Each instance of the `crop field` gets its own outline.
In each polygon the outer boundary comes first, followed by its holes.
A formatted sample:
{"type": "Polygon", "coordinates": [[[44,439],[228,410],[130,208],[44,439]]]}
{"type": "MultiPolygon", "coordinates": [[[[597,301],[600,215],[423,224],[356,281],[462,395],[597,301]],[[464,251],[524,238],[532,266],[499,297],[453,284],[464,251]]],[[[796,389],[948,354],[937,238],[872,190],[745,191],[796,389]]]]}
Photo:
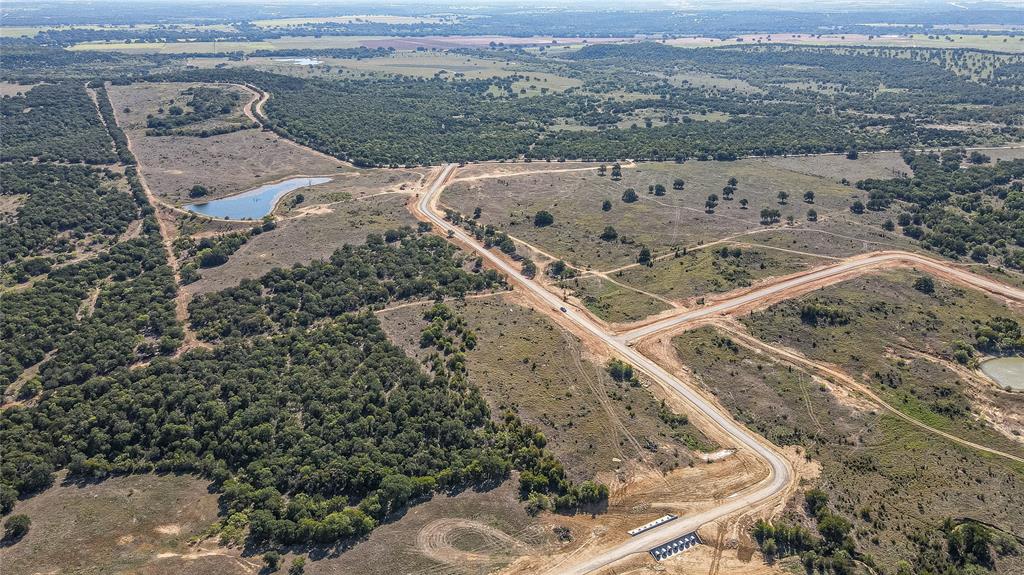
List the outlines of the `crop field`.
{"type": "Polygon", "coordinates": [[[824,35],[781,33],[783,34],[767,34],[745,35],[725,39],[688,37],[666,40],[666,44],[694,48],[699,47],[779,43],[805,45],[844,46],[873,46],[919,48],[963,48],[1010,52],[1024,52],[1024,38],[1005,34],[975,35],[968,35],[952,33],[927,35],[923,34],[893,35],[880,35],[871,37],[862,34],[824,35]]]}
{"type": "Polygon", "coordinates": [[[18,504],[15,512],[27,514],[32,520],[32,530],[17,546],[0,546],[0,561],[8,573],[144,573],[156,575],[169,575],[195,569],[240,571],[234,563],[215,553],[186,560],[182,556],[191,554],[188,540],[202,532],[218,519],[217,495],[208,491],[209,482],[187,475],[158,475],[146,474],[112,478],[98,483],[58,483],[41,494],[18,504]]]}
{"type": "MultiPolygon", "coordinates": [[[[781,224],[790,215],[798,227],[812,229],[839,221],[858,219],[849,212],[849,205],[860,195],[857,190],[824,178],[772,166],[758,159],[727,162],[645,163],[623,168],[621,182],[593,171],[559,172],[454,182],[442,195],[442,204],[469,216],[478,207],[482,208],[480,220],[580,267],[607,269],[634,263],[642,245],[649,247],[656,256],[699,244],[761,232],[760,209],[779,209],[781,224]],[[531,222],[535,212],[546,209],[554,216],[554,225],[536,228],[531,222]],[[723,190],[732,176],[738,179],[734,199],[724,200],[723,190]],[[713,193],[720,198],[714,213],[705,213],[705,200],[713,193]],[[618,233],[615,241],[602,240],[600,236],[609,225],[618,233]],[[622,200],[622,195],[631,187],[639,198],[631,204],[622,200]],[[812,208],[818,212],[819,223],[806,222],[805,213],[812,208]],[[804,191],[815,192],[814,205],[803,202],[804,191]],[[665,196],[658,196],[649,190],[659,184],[666,188],[665,196]],[[672,189],[676,177],[685,180],[684,190],[672,189]],[[789,193],[785,204],[779,203],[778,192],[789,193]],[[603,211],[602,202],[609,200],[612,209],[603,211]],[[741,200],[749,202],[747,209],[741,207],[741,200]]],[[[865,214],[857,220],[869,223],[882,216],[865,214]]]]}
{"type": "Polygon", "coordinates": [[[1024,453],[1024,423],[1018,415],[1024,405],[1024,397],[1001,390],[968,367],[960,368],[954,357],[958,342],[974,343],[976,328],[995,318],[1004,317],[1024,322],[1024,316],[991,298],[937,281],[934,294],[926,294],[911,287],[919,275],[909,271],[895,271],[857,278],[757,312],[742,320],[759,339],[797,349],[812,359],[838,365],[847,373],[870,382],[890,404],[936,428],[1017,454],[1024,453]],[[838,311],[843,319],[832,325],[809,325],[802,314],[811,302],[838,311]],[[971,414],[976,414],[1003,430],[1002,435],[988,425],[981,425],[971,414]]]}
{"type": "Polygon", "coordinates": [[[330,23],[343,24],[364,22],[375,23],[398,24],[438,23],[455,20],[455,18],[448,18],[424,16],[374,15],[347,15],[335,17],[303,17],[268,19],[257,20],[250,22],[254,25],[263,28],[272,28],[304,25],[305,24],[319,24],[330,23]]]}
{"type": "Polygon", "coordinates": [[[188,190],[199,183],[209,189],[208,199],[226,196],[294,175],[332,175],[352,170],[347,165],[295,145],[272,133],[249,129],[204,138],[189,136],[148,136],[144,135],[146,110],[154,109],[171,94],[179,93],[187,84],[136,84],[129,86],[112,86],[109,91],[118,122],[127,132],[148,182],[156,194],[167,201],[178,205],[189,203],[188,190]]]}
{"type": "Polygon", "coordinates": [[[183,288],[194,294],[211,292],[236,285],[243,279],[256,279],[276,267],[289,267],[297,263],[305,263],[317,259],[326,259],[343,244],[362,244],[369,233],[379,233],[405,225],[415,226],[415,221],[405,207],[405,196],[395,194],[361,199],[352,199],[326,205],[315,205],[294,210],[286,217],[279,219],[276,229],[251,238],[222,265],[200,270],[201,279],[183,288]]]}
{"type": "MultiPolygon", "coordinates": [[[[992,524],[1005,531],[1016,532],[1024,520],[1021,484],[1024,479],[1023,468],[934,437],[895,417],[884,414],[790,366],[741,348],[731,349],[729,340],[708,327],[675,337],[673,344],[681,360],[692,368],[701,381],[738,418],[777,444],[802,446],[822,467],[818,483],[830,493],[831,507],[854,524],[851,532],[858,549],[871,554],[880,565],[891,570],[897,562],[914,556],[915,549],[906,536],[936,527],[945,517],[969,517],[992,524]]],[[[1009,572],[1023,567],[1020,557],[1004,557],[1000,568],[1009,572]]],[[[786,520],[808,525],[813,523],[799,510],[789,510],[786,520]]],[[[799,558],[795,557],[782,563],[799,570],[799,558]]]]}
{"type": "MultiPolygon", "coordinates": [[[[708,440],[690,424],[672,419],[662,412],[666,407],[644,386],[613,381],[601,363],[597,363],[576,338],[554,325],[539,313],[499,296],[468,300],[457,307],[477,335],[478,345],[466,355],[470,379],[480,387],[495,416],[511,409],[526,421],[538,426],[548,439],[548,447],[557,455],[573,478],[590,479],[600,475],[608,477],[636,463],[665,470],[688,466],[693,460],[690,449],[711,449],[708,440]]],[[[419,344],[420,331],[426,325],[421,316],[429,307],[425,305],[405,307],[380,313],[379,317],[392,340],[412,354],[422,354],[419,344]]]]}

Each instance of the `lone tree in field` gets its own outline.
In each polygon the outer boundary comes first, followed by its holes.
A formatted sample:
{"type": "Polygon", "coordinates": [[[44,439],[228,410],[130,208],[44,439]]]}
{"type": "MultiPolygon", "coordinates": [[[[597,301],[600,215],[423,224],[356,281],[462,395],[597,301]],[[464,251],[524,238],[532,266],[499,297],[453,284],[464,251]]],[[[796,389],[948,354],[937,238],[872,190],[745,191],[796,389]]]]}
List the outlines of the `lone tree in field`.
{"type": "Polygon", "coordinates": [[[778,223],[781,218],[781,212],[777,209],[767,208],[763,208],[760,213],[761,223],[764,225],[769,225],[773,223],[778,223]]]}
{"type": "Polygon", "coordinates": [[[189,194],[189,198],[198,198],[203,197],[209,194],[209,190],[205,186],[197,184],[190,189],[189,194]]]}
{"type": "Polygon", "coordinates": [[[684,180],[680,178],[676,178],[673,182],[673,189],[676,190],[683,190],[685,185],[685,184],[684,180]]]}
{"type": "Polygon", "coordinates": [[[723,199],[728,200],[732,200],[733,195],[736,190],[735,186],[728,185],[723,188],[723,199]]]}
{"type": "Polygon", "coordinates": [[[605,176],[607,171],[607,168],[605,164],[601,164],[597,170],[597,174],[600,176],[605,176]]]}
{"type": "Polygon", "coordinates": [[[607,199],[603,201],[602,206],[602,210],[606,212],[611,210],[612,208],[612,203],[611,201],[607,199]]]}
{"type": "Polygon", "coordinates": [[[705,203],[705,209],[706,213],[713,213],[718,204],[718,196],[715,194],[710,194],[707,199],[705,203]]]}
{"type": "Polygon", "coordinates": [[[846,155],[846,159],[854,160],[858,159],[859,155],[859,153],[856,147],[851,147],[848,151],[846,155]]]}
{"type": "Polygon", "coordinates": [[[738,182],[737,178],[731,176],[726,184],[734,188],[738,186],[738,182]]]}
{"type": "Polygon", "coordinates": [[[541,210],[535,214],[533,222],[536,227],[545,227],[550,225],[554,223],[554,219],[553,215],[549,212],[545,210],[541,210]]]}
{"type": "Polygon", "coordinates": [[[627,188],[622,196],[622,201],[627,203],[631,203],[635,202],[639,199],[634,189],[632,188],[627,188]]]}
{"type": "Polygon", "coordinates": [[[656,184],[654,187],[654,192],[655,196],[662,196],[666,195],[666,189],[664,185],[660,184],[656,184]]]}
{"type": "Polygon", "coordinates": [[[855,214],[863,214],[865,209],[865,205],[859,200],[855,200],[849,209],[855,214]]]}
{"type": "Polygon", "coordinates": [[[646,264],[650,265],[652,262],[652,255],[650,249],[645,246],[640,249],[637,261],[641,264],[646,264]]]}
{"type": "Polygon", "coordinates": [[[811,222],[816,222],[818,218],[817,211],[813,209],[809,209],[807,213],[807,220],[811,222]]]}
{"type": "Polygon", "coordinates": [[[617,232],[613,226],[607,226],[599,237],[605,241],[612,241],[617,240],[618,236],[617,232]]]}
{"type": "Polygon", "coordinates": [[[740,199],[739,204],[740,202],[741,209],[747,209],[749,202],[747,199],[743,198],[744,199],[740,199]]]}
{"type": "Polygon", "coordinates": [[[789,195],[788,192],[783,191],[779,191],[777,195],[778,201],[778,203],[782,205],[786,205],[788,200],[789,195]]]}
{"type": "Polygon", "coordinates": [[[622,177],[621,168],[620,164],[616,162],[612,167],[611,176],[613,180],[620,180],[622,177]]]}
{"type": "Polygon", "coordinates": [[[803,196],[804,201],[809,204],[813,204],[815,199],[815,192],[811,191],[806,191],[803,196]]]}

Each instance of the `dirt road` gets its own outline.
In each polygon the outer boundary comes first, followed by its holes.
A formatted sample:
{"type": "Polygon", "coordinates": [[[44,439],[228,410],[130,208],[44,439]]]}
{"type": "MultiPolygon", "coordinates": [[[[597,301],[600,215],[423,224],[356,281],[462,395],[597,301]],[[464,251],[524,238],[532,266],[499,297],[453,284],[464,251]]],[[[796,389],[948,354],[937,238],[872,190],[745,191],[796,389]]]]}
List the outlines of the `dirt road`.
{"type": "Polygon", "coordinates": [[[809,272],[800,273],[719,301],[698,309],[673,313],[645,325],[641,325],[618,335],[616,339],[620,342],[629,344],[663,331],[701,320],[745,310],[752,306],[784,300],[853,276],[880,269],[896,267],[914,267],[948,281],[991,294],[1009,301],[1024,303],[1024,290],[1010,286],[980,275],[959,268],[954,265],[913,253],[898,251],[885,251],[861,255],[809,272]]]}
{"type": "Polygon", "coordinates": [[[634,554],[643,553],[652,548],[695,530],[707,522],[774,501],[793,482],[794,472],[790,464],[775,447],[738,423],[730,416],[669,372],[598,325],[584,312],[564,304],[556,295],[521,274],[517,267],[484,247],[462,229],[447,221],[437,211],[438,196],[455,170],[455,164],[448,164],[423,196],[412,206],[417,216],[447,233],[450,239],[474,250],[491,265],[505,274],[510,282],[528,292],[532,299],[554,310],[568,321],[561,322],[588,339],[598,339],[615,355],[620,357],[665,387],[675,392],[695,410],[701,413],[736,443],[732,447],[742,448],[758,455],[767,463],[770,472],[766,479],[723,500],[713,508],[682,518],[656,530],[632,538],[613,548],[591,556],[579,558],[571,565],[560,564],[551,568],[547,572],[569,575],[589,573],[634,554]]]}

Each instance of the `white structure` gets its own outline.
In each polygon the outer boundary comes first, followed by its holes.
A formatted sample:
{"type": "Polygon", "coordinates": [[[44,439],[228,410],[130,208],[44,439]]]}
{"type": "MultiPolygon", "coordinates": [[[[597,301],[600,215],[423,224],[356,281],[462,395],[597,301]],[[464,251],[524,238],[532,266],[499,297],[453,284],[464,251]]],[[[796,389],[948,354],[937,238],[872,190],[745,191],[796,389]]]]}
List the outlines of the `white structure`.
{"type": "Polygon", "coordinates": [[[634,529],[629,530],[628,534],[632,537],[671,521],[677,519],[677,516],[673,514],[669,514],[634,529]]]}

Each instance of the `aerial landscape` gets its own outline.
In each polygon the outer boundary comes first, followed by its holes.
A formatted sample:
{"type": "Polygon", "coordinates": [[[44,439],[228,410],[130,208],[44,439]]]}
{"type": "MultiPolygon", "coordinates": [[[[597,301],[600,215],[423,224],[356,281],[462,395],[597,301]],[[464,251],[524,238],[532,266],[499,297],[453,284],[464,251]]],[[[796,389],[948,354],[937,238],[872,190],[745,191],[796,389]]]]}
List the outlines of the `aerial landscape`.
{"type": "Polygon", "coordinates": [[[682,1],[282,2],[8,0],[0,6],[0,572],[6,574],[739,575],[1024,575],[1024,5],[1017,1],[682,1]]]}

